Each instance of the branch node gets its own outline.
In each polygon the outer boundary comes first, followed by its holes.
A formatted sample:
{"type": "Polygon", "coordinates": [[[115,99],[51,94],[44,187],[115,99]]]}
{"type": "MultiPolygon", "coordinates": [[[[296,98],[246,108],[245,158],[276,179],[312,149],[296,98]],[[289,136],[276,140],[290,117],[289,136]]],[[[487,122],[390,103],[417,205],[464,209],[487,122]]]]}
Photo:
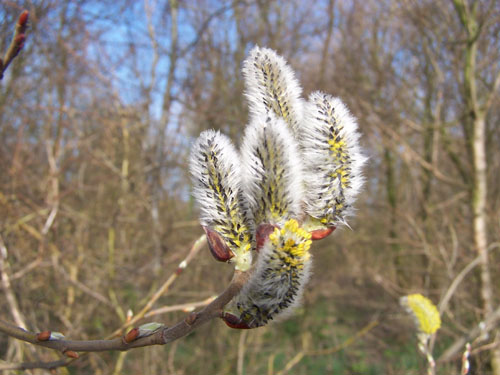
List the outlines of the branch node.
{"type": "Polygon", "coordinates": [[[186,324],[190,325],[190,326],[194,324],[198,317],[198,314],[195,312],[190,312],[192,313],[188,314],[184,320],[186,324]]]}

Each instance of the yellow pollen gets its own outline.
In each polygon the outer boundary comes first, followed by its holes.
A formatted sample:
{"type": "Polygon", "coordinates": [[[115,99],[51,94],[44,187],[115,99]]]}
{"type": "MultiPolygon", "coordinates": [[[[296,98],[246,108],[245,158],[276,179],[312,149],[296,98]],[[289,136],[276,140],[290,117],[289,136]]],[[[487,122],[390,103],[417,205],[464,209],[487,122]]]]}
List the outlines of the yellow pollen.
{"type": "Polygon", "coordinates": [[[416,321],[418,330],[426,334],[433,334],[440,328],[441,322],[440,315],[435,305],[427,298],[420,294],[411,294],[401,299],[401,304],[412,314],[416,321]]]}

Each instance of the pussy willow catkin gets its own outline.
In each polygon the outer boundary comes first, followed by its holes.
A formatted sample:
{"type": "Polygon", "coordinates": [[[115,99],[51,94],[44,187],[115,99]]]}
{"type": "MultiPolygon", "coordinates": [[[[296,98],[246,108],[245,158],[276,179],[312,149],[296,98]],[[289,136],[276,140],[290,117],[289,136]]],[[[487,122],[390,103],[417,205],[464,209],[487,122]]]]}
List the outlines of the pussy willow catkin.
{"type": "Polygon", "coordinates": [[[250,106],[250,115],[252,120],[255,116],[262,116],[272,112],[277,118],[283,118],[294,134],[298,131],[302,117],[303,101],[301,98],[301,87],[293,71],[288,65],[285,60],[274,51],[270,49],[256,46],[250,51],[249,56],[244,61],[242,71],[246,88],[246,93],[250,106]]]}
{"type": "Polygon", "coordinates": [[[346,221],[346,217],[350,216],[353,212],[352,206],[363,184],[361,169],[366,159],[362,154],[359,145],[359,135],[356,122],[340,99],[331,96],[320,92],[313,92],[310,97],[305,107],[304,118],[300,140],[303,155],[306,187],[306,212],[314,219],[326,226],[335,226],[346,221]]]}
{"type": "Polygon", "coordinates": [[[270,320],[287,316],[300,301],[304,287],[310,276],[311,259],[309,251],[311,244],[311,234],[300,227],[296,220],[292,219],[285,223],[281,229],[276,228],[260,251],[255,270],[249,281],[244,287],[240,293],[225,309],[223,318],[229,326],[237,328],[255,328],[265,325],[270,320]]]}
{"type": "Polygon", "coordinates": [[[207,130],[201,134],[193,146],[190,161],[190,168],[193,185],[193,194],[201,208],[200,221],[203,226],[209,228],[219,234],[224,242],[233,253],[237,269],[245,271],[251,266],[253,221],[245,199],[243,198],[241,188],[241,174],[239,156],[228,137],[212,130],[207,130]]]}
{"type": "Polygon", "coordinates": [[[245,196],[248,202],[256,223],[268,223],[281,225],[290,218],[297,218],[301,214],[303,197],[302,166],[297,143],[283,120],[270,113],[265,116],[255,117],[246,129],[241,147],[243,180],[245,196]]]}
{"type": "Polygon", "coordinates": [[[212,130],[203,132],[195,143],[191,152],[190,166],[194,189],[193,193],[201,209],[200,221],[206,232],[210,248],[217,259],[226,261],[232,257],[237,270],[246,271],[252,267],[252,274],[239,295],[234,298],[222,313],[222,317],[229,326],[237,328],[253,328],[263,326],[270,320],[286,316],[299,302],[310,272],[311,261],[309,251],[311,240],[324,238],[353,213],[353,204],[362,185],[361,167],[365,161],[360,149],[356,122],[340,100],[319,92],[312,93],[306,103],[301,97],[301,88],[292,71],[283,58],[270,49],[254,47],[243,64],[243,73],[248,101],[250,120],[245,130],[239,154],[228,138],[212,130]],[[256,264],[252,265],[252,252],[258,255],[256,264]]]}

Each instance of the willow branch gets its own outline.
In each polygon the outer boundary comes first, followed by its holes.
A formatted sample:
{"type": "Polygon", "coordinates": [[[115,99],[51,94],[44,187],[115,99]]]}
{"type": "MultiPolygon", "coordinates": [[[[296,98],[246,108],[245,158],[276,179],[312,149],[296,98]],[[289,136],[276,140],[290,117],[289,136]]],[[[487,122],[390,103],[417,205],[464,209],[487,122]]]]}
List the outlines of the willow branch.
{"type": "Polygon", "coordinates": [[[60,351],[68,356],[75,358],[79,356],[75,352],[125,351],[135,348],[156,345],[164,345],[174,341],[185,336],[198,327],[206,323],[215,318],[220,317],[223,307],[236,296],[247,281],[249,276],[249,272],[240,272],[236,271],[230,284],[215,300],[199,312],[193,312],[188,315],[181,321],[172,327],[161,326],[149,335],[130,340],[125,336],[107,340],[69,340],[64,338],[60,339],[41,339],[42,335],[27,331],[0,319],[0,331],[11,337],[36,345],[60,351]]]}
{"type": "MultiPolygon", "coordinates": [[[[48,331],[37,333],[31,332],[0,319],[0,331],[9,336],[25,342],[59,351],[68,357],[57,361],[47,362],[0,363],[0,371],[7,370],[22,370],[39,368],[44,369],[52,369],[68,365],[75,359],[79,358],[78,352],[125,351],[135,348],[156,345],[165,345],[187,335],[198,327],[212,320],[221,316],[223,307],[237,295],[250,277],[251,271],[245,272],[236,271],[228,287],[217,297],[202,302],[205,306],[200,312],[192,312],[172,327],[161,325],[155,330],[151,332],[141,333],[141,327],[132,329],[125,335],[118,337],[125,328],[132,325],[147,314],[156,300],[164,293],[199,251],[206,242],[206,238],[203,234],[193,245],[189,253],[171,276],[154,294],[139,314],[107,338],[102,340],[71,340],[55,335],[48,331]]],[[[192,303],[188,306],[192,308],[198,304],[192,303]]]]}

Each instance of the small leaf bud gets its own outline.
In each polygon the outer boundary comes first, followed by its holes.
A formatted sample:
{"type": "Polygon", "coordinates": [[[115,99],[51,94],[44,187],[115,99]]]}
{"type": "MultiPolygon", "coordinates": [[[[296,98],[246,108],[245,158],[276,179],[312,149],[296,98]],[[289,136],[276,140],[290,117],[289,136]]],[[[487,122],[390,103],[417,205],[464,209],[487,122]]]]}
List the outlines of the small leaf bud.
{"type": "Polygon", "coordinates": [[[136,328],[131,329],[124,337],[124,341],[127,343],[130,343],[136,339],[139,335],[139,328],[136,327],[136,328]]]}
{"type": "Polygon", "coordinates": [[[18,23],[21,27],[25,27],[28,21],[29,16],[29,12],[26,10],[24,10],[21,14],[18,19],[18,23]]]}
{"type": "Polygon", "coordinates": [[[222,237],[215,231],[207,227],[203,227],[205,231],[209,248],[212,254],[215,259],[222,262],[226,262],[233,258],[235,254],[231,250],[227,245],[222,237]]]}
{"type": "Polygon", "coordinates": [[[39,333],[37,333],[36,338],[39,341],[46,341],[50,339],[51,337],[51,332],[49,331],[43,331],[39,333]]]}
{"type": "Polygon", "coordinates": [[[335,226],[331,226],[323,229],[319,229],[311,231],[311,239],[314,240],[320,240],[330,235],[336,228],[335,226]]]}
{"type": "Polygon", "coordinates": [[[50,335],[49,340],[63,340],[65,337],[62,333],[58,332],[51,332],[50,335]]]}
{"type": "Polygon", "coordinates": [[[140,326],[138,327],[139,331],[138,338],[142,337],[146,337],[151,335],[154,333],[163,326],[163,324],[155,322],[150,322],[152,323],[147,323],[140,326]]]}

